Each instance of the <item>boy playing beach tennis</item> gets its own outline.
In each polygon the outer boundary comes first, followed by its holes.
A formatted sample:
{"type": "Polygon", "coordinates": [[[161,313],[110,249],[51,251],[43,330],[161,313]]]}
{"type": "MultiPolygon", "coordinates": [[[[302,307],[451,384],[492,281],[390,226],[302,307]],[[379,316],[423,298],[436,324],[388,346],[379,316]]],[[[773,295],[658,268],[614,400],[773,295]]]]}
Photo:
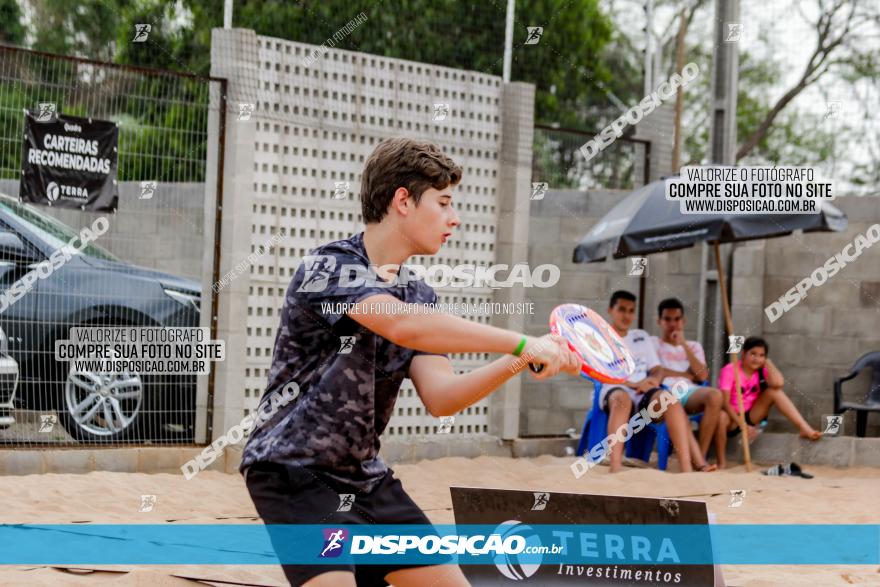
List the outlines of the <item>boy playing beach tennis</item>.
{"type": "MultiPolygon", "coordinates": [[[[536,338],[429,310],[438,299],[433,289],[402,265],[411,255],[434,255],[461,223],[453,207],[453,188],[461,181],[462,169],[432,144],[400,138],[380,142],[366,162],[361,181],[361,203],[365,232],[315,248],[295,273],[286,294],[262,406],[275,391],[294,381],[299,385],[299,396],[253,432],[244,450],[241,468],[256,508],[265,524],[430,524],[428,518],[410,498],[379,455],[380,437],[390,418],[402,379],[410,378],[429,413],[436,417],[452,415],[484,398],[532,362],[545,365],[537,379],[545,379],[563,371],[577,376],[582,362],[558,336],[536,338]],[[507,355],[468,373],[456,374],[446,353],[496,353],[507,355]],[[346,353],[339,351],[344,336],[346,353]]],[[[282,567],[291,585],[325,586],[386,585],[386,580],[397,586],[461,586],[469,584],[457,565],[286,565],[282,567]]],[[[292,547],[273,537],[273,545],[279,554],[292,547]]]]}
{"type": "MultiPolygon", "coordinates": [[[[699,470],[710,471],[715,469],[715,465],[707,465],[692,434],[688,418],[680,402],[675,399],[671,392],[660,388],[663,370],[649,335],[643,330],[631,328],[635,315],[636,296],[626,291],[620,290],[613,293],[608,307],[611,325],[627,346],[636,363],[636,368],[631,378],[622,385],[604,384],[599,399],[601,408],[608,413],[608,435],[614,434],[621,426],[626,425],[633,414],[654,404],[653,412],[657,405],[667,405],[666,411],[657,417],[657,421],[665,421],[683,473],[693,471],[692,460],[699,470]]],[[[609,459],[611,473],[622,470],[623,445],[618,443],[611,448],[609,459]]]]}
{"type": "MultiPolygon", "coordinates": [[[[769,347],[764,339],[757,337],[745,338],[742,348],[742,360],[737,362],[746,424],[754,430],[767,416],[771,407],[775,405],[783,415],[797,427],[801,437],[811,440],[818,440],[823,434],[810,426],[794,404],[783,390],[784,379],[780,371],[768,357],[769,347]]],[[[719,373],[719,387],[738,416],[739,410],[738,401],[736,396],[733,363],[728,363],[719,373]]],[[[729,424],[730,430],[739,433],[738,418],[736,415],[729,424]]]]}
{"type": "Polygon", "coordinates": [[[669,298],[660,302],[658,309],[658,324],[660,328],[661,336],[651,338],[663,369],[663,384],[670,389],[677,383],[685,384],[687,391],[678,399],[688,414],[704,413],[699,425],[698,445],[704,459],[714,437],[719,469],[726,466],[727,431],[730,421],[736,417],[729,402],[725,402],[723,393],[718,389],[699,385],[709,379],[709,371],[706,364],[705,353],[701,344],[697,341],[686,341],[683,334],[686,322],[683,303],[676,298],[669,298]]]}

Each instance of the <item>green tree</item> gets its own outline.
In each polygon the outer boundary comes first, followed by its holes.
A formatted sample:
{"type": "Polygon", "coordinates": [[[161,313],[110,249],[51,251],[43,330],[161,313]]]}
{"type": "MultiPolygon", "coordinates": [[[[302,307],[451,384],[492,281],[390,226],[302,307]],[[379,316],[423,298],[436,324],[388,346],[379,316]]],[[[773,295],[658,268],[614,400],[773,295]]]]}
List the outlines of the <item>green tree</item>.
{"type": "MultiPolygon", "coordinates": [[[[779,83],[792,64],[778,51],[780,23],[771,23],[767,30],[752,24],[758,31],[753,54],[742,48],[740,55],[737,115],[737,163],[743,165],[766,164],[821,166],[826,172],[834,172],[852,186],[871,186],[880,181],[880,139],[870,118],[880,73],[880,53],[874,40],[880,30],[880,4],[865,0],[814,0],[810,2],[788,2],[791,17],[809,24],[814,31],[801,40],[807,60],[796,69],[798,76],[786,87],[779,83]],[[865,113],[864,125],[852,119],[805,113],[800,107],[817,94],[832,94],[839,100],[842,92],[851,93],[852,97],[844,108],[865,113]],[[753,58],[757,54],[766,55],[760,59],[753,58]]],[[[710,75],[703,75],[685,94],[683,133],[686,163],[699,163],[708,157],[710,75]]],[[[710,73],[714,3],[702,0],[687,3],[686,18],[701,25],[688,27],[687,61],[696,61],[704,72],[710,73]]],[[[673,71],[675,22],[682,4],[677,0],[659,0],[655,5],[675,8],[675,19],[658,27],[666,31],[656,37],[662,49],[663,62],[661,77],[668,77],[673,71]]],[[[621,6],[641,10],[641,0],[618,0],[621,6]]],[[[636,29],[635,37],[644,34],[636,29]]],[[[625,30],[619,17],[620,30],[625,30]]]]}
{"type": "MultiPolygon", "coordinates": [[[[738,164],[749,165],[774,163],[797,166],[815,166],[841,155],[840,130],[818,117],[790,107],[776,118],[772,127],[738,164]]],[[[763,121],[772,104],[770,99],[781,75],[782,64],[771,59],[755,59],[750,53],[743,51],[740,55],[740,65],[737,98],[737,137],[750,137],[763,121]]],[[[695,86],[689,87],[686,97],[684,132],[685,165],[693,165],[709,159],[709,114],[711,110],[710,76],[704,75],[697,78],[695,86]]],[[[702,71],[710,71],[711,57],[708,52],[696,50],[689,57],[698,62],[702,71]]]]}
{"type": "MultiPolygon", "coordinates": [[[[368,20],[336,44],[338,48],[480,72],[501,76],[503,65],[506,1],[477,3],[460,0],[409,0],[393,3],[378,3],[373,0],[333,0],[293,2],[244,0],[235,4],[234,26],[254,29],[258,34],[317,45],[329,40],[343,25],[363,11],[368,20]]],[[[537,0],[529,3],[520,2],[516,12],[512,75],[513,81],[526,81],[536,85],[536,121],[593,130],[598,118],[589,107],[598,103],[606,104],[608,91],[617,91],[626,96],[632,91],[625,82],[631,75],[613,75],[603,56],[614,36],[613,25],[600,9],[598,0],[537,0]],[[528,26],[543,26],[544,33],[538,44],[525,45],[528,26]]],[[[208,33],[212,27],[222,26],[222,13],[211,0],[185,0],[184,5],[192,14],[192,46],[201,48],[190,53],[191,65],[204,68],[207,63],[194,61],[210,53],[208,33]]]]}
{"type": "Polygon", "coordinates": [[[120,22],[121,8],[128,0],[81,0],[73,4],[67,0],[32,0],[31,5],[33,12],[32,22],[33,48],[42,51],[66,55],[73,55],[111,62],[114,56],[114,46],[112,42],[115,38],[120,22]]]}
{"type": "MultiPolygon", "coordinates": [[[[284,1],[280,0],[240,0],[235,3],[234,26],[253,29],[259,34],[316,45],[324,43],[362,11],[368,19],[334,45],[339,48],[501,76],[503,66],[506,2],[499,0],[481,3],[458,0],[404,0],[392,3],[363,0],[284,1]]],[[[638,64],[633,65],[614,43],[618,37],[609,18],[601,11],[599,0],[539,0],[519,3],[515,16],[512,79],[536,84],[535,120],[541,123],[577,128],[592,133],[617,115],[618,107],[609,107],[611,95],[628,102],[638,98],[638,64]],[[544,31],[539,43],[526,45],[527,27],[540,26],[544,31]]],[[[206,75],[210,72],[211,29],[222,25],[222,3],[216,0],[85,0],[74,7],[63,0],[34,0],[34,45],[41,50],[104,59],[111,55],[115,62],[206,75]],[[132,43],[135,23],[150,24],[152,28],[146,43],[132,43]]],[[[134,135],[123,130],[121,138],[129,152],[154,153],[157,145],[163,153],[193,152],[192,145],[161,130],[175,124],[188,128],[204,128],[203,111],[187,112],[168,105],[170,91],[178,91],[173,100],[198,100],[197,89],[155,80],[147,87],[134,88],[131,76],[111,74],[89,92],[110,92],[119,97],[128,129],[137,128],[134,135]],[[142,93],[158,100],[133,104],[142,93]]],[[[121,165],[121,176],[133,169],[155,175],[162,168],[140,161],[137,166],[121,165]]],[[[558,152],[542,159],[569,161],[573,154],[558,152]]],[[[565,141],[544,141],[554,149],[572,149],[565,141]]]]}
{"type": "Polygon", "coordinates": [[[26,30],[22,22],[22,14],[17,0],[0,0],[0,43],[16,45],[23,45],[25,38],[26,30]]]}

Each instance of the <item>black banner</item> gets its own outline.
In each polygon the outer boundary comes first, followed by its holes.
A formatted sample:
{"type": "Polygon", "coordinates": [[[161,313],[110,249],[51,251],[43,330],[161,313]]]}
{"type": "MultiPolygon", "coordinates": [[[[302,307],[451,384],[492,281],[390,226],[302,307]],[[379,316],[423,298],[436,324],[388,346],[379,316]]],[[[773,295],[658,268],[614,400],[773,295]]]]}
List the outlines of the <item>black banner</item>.
{"type": "Polygon", "coordinates": [[[118,203],[117,170],[118,127],[114,122],[56,114],[52,112],[26,112],[22,168],[19,197],[23,201],[43,205],[94,211],[115,211],[118,203]]]}
{"type": "MultiPolygon", "coordinates": [[[[642,533],[651,536],[657,542],[657,532],[647,531],[654,523],[660,528],[680,524],[688,527],[689,541],[684,544],[676,537],[678,551],[683,553],[692,544],[711,550],[708,529],[708,511],[704,502],[685,500],[475,488],[450,487],[455,524],[507,525],[507,531],[531,529],[529,525],[555,525],[559,528],[593,526],[599,534],[604,525],[644,525],[642,533]],[[706,528],[704,532],[696,531],[698,527],[706,528]]],[[[620,547],[608,552],[596,552],[591,554],[612,556],[616,564],[538,564],[533,559],[523,564],[508,557],[497,557],[494,565],[461,565],[465,575],[473,587],[507,587],[515,581],[531,581],[531,585],[546,587],[571,585],[669,587],[711,587],[724,584],[719,568],[717,577],[712,564],[671,564],[667,558],[648,554],[652,546],[656,555],[660,549],[646,537],[637,536],[648,550],[636,555],[634,544],[626,545],[623,536],[591,534],[586,544],[601,550],[611,542],[620,547]]],[[[570,532],[566,546],[581,552],[585,546],[585,535],[577,536],[570,532]]],[[[670,537],[668,544],[676,546],[670,537]]]]}

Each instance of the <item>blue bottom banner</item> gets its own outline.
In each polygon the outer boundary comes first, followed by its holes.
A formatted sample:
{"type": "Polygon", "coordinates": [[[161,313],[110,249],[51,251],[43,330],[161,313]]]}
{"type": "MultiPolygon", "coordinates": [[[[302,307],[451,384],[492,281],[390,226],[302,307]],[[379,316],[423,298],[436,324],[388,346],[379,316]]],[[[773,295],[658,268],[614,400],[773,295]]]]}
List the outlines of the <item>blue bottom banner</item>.
{"type": "Polygon", "coordinates": [[[514,522],[497,525],[365,525],[336,526],[312,525],[147,525],[0,525],[0,564],[213,564],[236,565],[297,564],[433,564],[490,565],[513,561],[517,564],[624,565],[703,565],[714,564],[753,565],[799,565],[803,564],[848,565],[880,564],[880,525],[543,525],[514,522]]]}

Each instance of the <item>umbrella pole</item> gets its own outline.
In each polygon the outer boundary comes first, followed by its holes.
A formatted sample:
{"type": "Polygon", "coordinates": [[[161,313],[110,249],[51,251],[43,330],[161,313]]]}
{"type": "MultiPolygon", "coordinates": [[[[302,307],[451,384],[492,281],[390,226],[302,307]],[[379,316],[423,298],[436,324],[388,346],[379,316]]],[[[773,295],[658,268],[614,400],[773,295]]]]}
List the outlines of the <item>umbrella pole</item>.
{"type": "MultiPolygon", "coordinates": [[[[751,471],[750,451],[747,426],[745,420],[743,399],[739,375],[739,369],[736,367],[739,360],[739,352],[733,353],[733,367],[735,387],[738,407],[739,423],[741,433],[745,464],[747,472],[751,471]]],[[[725,281],[723,268],[721,263],[720,246],[718,241],[714,241],[714,251],[718,276],[727,331],[732,335],[734,331],[725,281]]]]}

